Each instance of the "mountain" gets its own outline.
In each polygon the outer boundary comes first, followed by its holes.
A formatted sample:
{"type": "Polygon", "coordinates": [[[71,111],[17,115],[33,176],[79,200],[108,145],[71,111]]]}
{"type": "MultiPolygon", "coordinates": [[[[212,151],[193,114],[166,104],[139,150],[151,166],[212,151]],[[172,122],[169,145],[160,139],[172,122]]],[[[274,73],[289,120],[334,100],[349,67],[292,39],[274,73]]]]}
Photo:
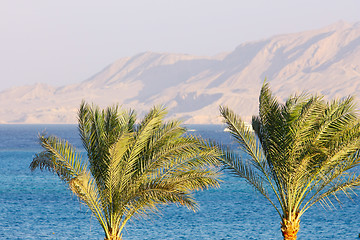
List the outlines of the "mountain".
{"type": "Polygon", "coordinates": [[[360,23],[339,22],[326,28],[298,33],[280,35],[258,41],[243,43],[232,52],[210,57],[205,57],[182,54],[159,53],[145,52],[132,57],[119,59],[88,79],[80,83],[56,88],[45,84],[17,87],[0,92],[0,123],[75,123],[77,109],[82,99],[103,106],[119,103],[122,107],[135,109],[140,116],[154,105],[165,105],[169,112],[169,116],[182,119],[186,123],[220,123],[218,109],[219,105],[228,105],[247,120],[257,112],[259,89],[266,78],[275,94],[283,101],[292,93],[305,91],[324,94],[328,99],[350,95],[358,95],[360,88],[360,23]]]}

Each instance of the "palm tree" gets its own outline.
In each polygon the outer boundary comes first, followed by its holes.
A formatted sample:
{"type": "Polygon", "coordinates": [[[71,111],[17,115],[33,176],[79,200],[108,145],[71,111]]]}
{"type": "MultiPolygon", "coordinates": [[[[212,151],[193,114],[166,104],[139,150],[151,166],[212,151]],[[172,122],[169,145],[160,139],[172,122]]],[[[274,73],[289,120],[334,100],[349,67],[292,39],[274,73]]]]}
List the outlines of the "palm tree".
{"type": "Polygon", "coordinates": [[[193,191],[218,186],[218,173],[211,166],[218,163],[218,151],[210,144],[199,138],[183,135],[187,131],[176,121],[163,122],[163,118],[167,114],[163,108],[155,107],[137,125],[134,111],[120,111],[117,106],[107,108],[102,110],[95,106],[91,106],[83,102],[78,113],[78,127],[83,144],[87,154],[87,158],[66,141],[53,136],[40,136],[40,143],[44,150],[35,156],[30,165],[31,170],[38,168],[56,173],[64,182],[68,184],[70,189],[82,202],[88,206],[97,219],[104,231],[106,240],[122,239],[122,230],[131,217],[145,215],[157,211],[158,204],[176,203],[187,207],[192,210],[197,210],[197,204],[192,194],[193,191]]]}
{"type": "Polygon", "coordinates": [[[344,99],[327,102],[320,96],[312,96],[305,94],[292,96],[283,104],[279,103],[277,99],[272,94],[266,82],[262,87],[259,99],[259,116],[252,118],[252,129],[246,126],[243,120],[227,107],[220,107],[221,114],[232,136],[245,154],[243,157],[225,149],[223,161],[225,167],[238,176],[243,178],[267,199],[275,209],[281,218],[281,229],[284,239],[295,240],[300,227],[300,218],[308,209],[316,203],[320,203],[324,206],[331,207],[331,196],[338,200],[337,193],[341,191],[348,195],[352,193],[356,187],[360,185],[360,176],[358,172],[352,171],[360,162],[359,150],[360,146],[360,126],[359,117],[355,110],[354,98],[350,97],[344,99]]]}

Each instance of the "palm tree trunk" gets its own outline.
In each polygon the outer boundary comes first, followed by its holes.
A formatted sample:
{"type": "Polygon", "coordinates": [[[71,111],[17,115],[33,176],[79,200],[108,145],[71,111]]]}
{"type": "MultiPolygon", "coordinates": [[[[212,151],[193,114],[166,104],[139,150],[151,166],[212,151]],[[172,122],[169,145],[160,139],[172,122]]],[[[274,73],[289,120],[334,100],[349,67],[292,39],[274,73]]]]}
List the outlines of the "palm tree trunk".
{"type": "Polygon", "coordinates": [[[106,234],[106,238],[105,236],[104,240],[122,240],[122,234],[119,234],[118,229],[116,231],[112,231],[114,230],[110,227],[109,226],[108,231],[106,234]]]}
{"type": "Polygon", "coordinates": [[[107,239],[105,236],[104,240],[122,240],[122,238],[116,235],[112,235],[114,236],[109,236],[107,239]]]}
{"type": "Polygon", "coordinates": [[[288,220],[284,218],[282,222],[281,223],[281,229],[284,240],[296,240],[297,238],[297,234],[300,228],[300,219],[296,218],[292,220],[288,220]]]}

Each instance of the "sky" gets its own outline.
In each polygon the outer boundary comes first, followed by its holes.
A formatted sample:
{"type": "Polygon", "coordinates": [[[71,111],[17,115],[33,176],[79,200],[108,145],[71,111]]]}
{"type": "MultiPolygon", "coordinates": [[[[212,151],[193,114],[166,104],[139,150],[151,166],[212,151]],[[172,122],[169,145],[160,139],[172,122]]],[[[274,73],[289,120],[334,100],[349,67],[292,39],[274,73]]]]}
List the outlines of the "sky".
{"type": "Polygon", "coordinates": [[[179,53],[195,55],[210,56],[234,50],[241,43],[258,40],[277,35],[321,28],[335,23],[341,20],[351,23],[360,22],[360,0],[354,0],[246,0],[119,0],[63,0],[59,1],[41,0],[0,0],[0,91],[13,87],[38,83],[45,83],[56,87],[80,82],[89,78],[119,58],[130,57],[145,51],[179,53]]]}

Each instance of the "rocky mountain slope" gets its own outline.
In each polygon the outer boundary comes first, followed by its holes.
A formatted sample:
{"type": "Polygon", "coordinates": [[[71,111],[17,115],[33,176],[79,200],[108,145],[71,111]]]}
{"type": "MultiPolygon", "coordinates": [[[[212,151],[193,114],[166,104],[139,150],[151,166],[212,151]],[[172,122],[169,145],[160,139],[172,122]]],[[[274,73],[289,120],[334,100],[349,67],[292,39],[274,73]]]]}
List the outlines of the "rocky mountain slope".
{"type": "Polygon", "coordinates": [[[13,88],[0,93],[0,123],[76,123],[76,111],[82,99],[103,106],[119,103],[122,107],[135,109],[140,116],[154,105],[161,104],[167,107],[170,117],[180,118],[186,123],[220,123],[218,105],[228,105],[247,120],[257,112],[259,90],[265,78],[270,82],[271,88],[282,101],[292,93],[304,90],[325,95],[327,98],[342,97],[348,95],[358,95],[360,88],[360,23],[351,24],[340,22],[326,28],[298,33],[281,35],[259,41],[243,43],[232,52],[210,57],[203,57],[180,54],[158,53],[147,52],[132,57],[120,59],[81,83],[57,88],[43,84],[13,88]]]}

